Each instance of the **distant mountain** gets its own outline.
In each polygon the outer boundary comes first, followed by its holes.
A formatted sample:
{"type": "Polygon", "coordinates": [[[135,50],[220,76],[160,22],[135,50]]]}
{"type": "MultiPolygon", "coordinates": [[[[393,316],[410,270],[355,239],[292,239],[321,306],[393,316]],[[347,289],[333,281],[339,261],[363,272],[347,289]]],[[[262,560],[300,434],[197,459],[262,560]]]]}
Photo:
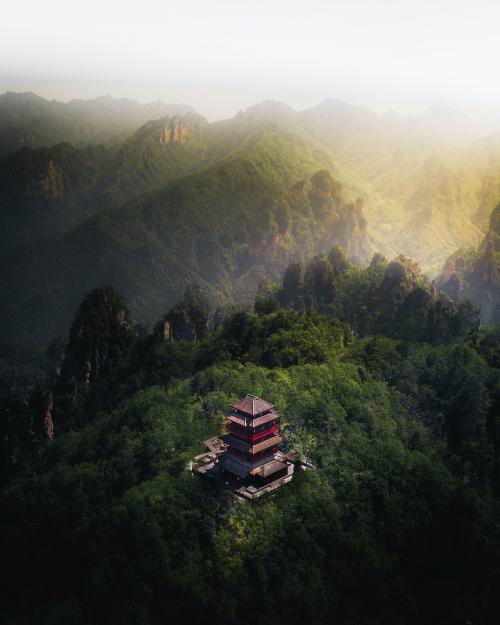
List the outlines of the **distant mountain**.
{"type": "MultiPolygon", "coordinates": [[[[338,165],[327,150],[294,122],[292,111],[283,105],[264,103],[230,120],[210,124],[201,116],[192,112],[148,121],[115,147],[95,147],[79,148],[66,144],[34,150],[26,147],[0,161],[0,257],[10,254],[21,246],[64,232],[101,210],[120,205],[137,196],[163,186],[172,180],[228,160],[244,156],[258,144],[264,145],[269,137],[272,143],[277,135],[285,150],[293,152],[295,158],[289,159],[290,169],[285,175],[291,184],[321,167],[330,169],[347,190],[350,198],[358,196],[375,198],[376,194],[360,180],[338,165]],[[276,114],[285,111],[290,114],[279,120],[276,114]]],[[[269,176],[276,176],[274,161],[268,158],[269,176]]]]}
{"type": "Polygon", "coordinates": [[[183,104],[165,104],[161,102],[142,104],[130,99],[114,99],[107,95],[90,100],[73,100],[68,103],[47,100],[32,93],[19,93],[7,92],[0,95],[0,157],[8,155],[26,146],[33,148],[50,147],[64,141],[77,146],[116,142],[148,121],[162,117],[178,114],[195,113],[193,108],[183,104]]]}
{"type": "Polygon", "coordinates": [[[488,232],[478,249],[471,248],[458,251],[447,260],[438,279],[438,285],[456,299],[469,298],[480,303],[482,310],[482,317],[485,322],[491,322],[500,323],[500,202],[491,214],[488,232]]]}
{"type": "MultiPolygon", "coordinates": [[[[372,236],[395,253],[402,253],[417,260],[430,275],[436,275],[447,257],[459,247],[480,244],[488,227],[489,214],[500,199],[500,135],[493,135],[467,145],[485,129],[486,125],[444,105],[434,105],[421,115],[378,114],[364,107],[350,105],[340,100],[328,100],[317,106],[297,113],[277,102],[274,109],[274,119],[282,123],[291,121],[318,142],[344,170],[364,188],[365,208],[372,236]]],[[[268,120],[271,116],[271,103],[264,103],[249,110],[253,117],[260,111],[268,120]]]]}
{"type": "Polygon", "coordinates": [[[417,119],[421,126],[446,142],[465,146],[471,143],[485,130],[480,123],[460,110],[441,102],[436,102],[427,108],[417,119]]]}
{"type": "Polygon", "coordinates": [[[498,164],[500,160],[500,143],[490,139],[464,148],[466,137],[478,136],[479,128],[470,123],[465,133],[465,115],[442,106],[433,107],[420,116],[404,116],[393,113],[379,115],[363,107],[355,107],[339,101],[331,100],[299,114],[300,122],[310,133],[321,140],[338,162],[348,168],[379,193],[385,200],[377,205],[368,201],[367,215],[374,236],[401,252],[418,260],[431,275],[437,274],[445,259],[459,246],[480,244],[487,227],[487,217],[500,197],[495,191],[498,187],[498,164]]]}
{"type": "MultiPolygon", "coordinates": [[[[492,137],[464,147],[464,141],[480,132],[478,124],[461,113],[443,105],[434,105],[421,115],[377,114],[364,107],[353,106],[339,100],[328,100],[308,110],[297,112],[281,102],[266,101],[240,112],[232,119],[210,124],[186,105],[140,104],[132,100],[103,97],[92,100],[74,100],[67,104],[47,101],[32,94],[7,94],[0,96],[0,156],[20,145],[49,146],[64,140],[76,147],[99,142],[112,147],[109,166],[103,168],[93,196],[90,212],[122,203],[135,195],[158,187],[177,177],[193,173],[227,158],[258,131],[302,134],[305,142],[315,143],[318,160],[334,161],[343,178],[363,196],[371,233],[389,255],[403,253],[416,259],[430,275],[436,275],[446,258],[457,248],[480,243],[486,231],[489,215],[499,198],[500,142],[492,137]],[[175,150],[165,149],[164,133],[178,112],[189,128],[189,139],[179,141],[175,150]]],[[[86,208],[75,213],[74,223],[81,221],[80,215],[88,214],[86,208]]],[[[62,231],[57,225],[53,232],[62,231]]]]}
{"type": "Polygon", "coordinates": [[[205,135],[206,121],[194,112],[183,116],[177,115],[147,122],[118,147],[90,146],[79,149],[65,142],[48,148],[33,149],[26,147],[0,161],[0,257],[10,254],[20,247],[66,231],[102,209],[119,205],[136,196],[162,185],[175,178],[193,171],[206,158],[207,142],[205,135]]]}
{"type": "Polygon", "coordinates": [[[85,219],[95,212],[95,197],[94,190],[110,160],[109,150],[101,146],[89,147],[78,149],[65,142],[53,147],[34,150],[26,147],[0,162],[0,257],[11,253],[35,241],[64,232],[85,219]]]}
{"type": "Polygon", "coordinates": [[[166,184],[169,181],[195,171],[213,161],[209,156],[208,122],[193,111],[148,121],[125,140],[116,151],[107,170],[103,175],[98,191],[105,199],[105,205],[118,205],[136,196],[166,184]]]}

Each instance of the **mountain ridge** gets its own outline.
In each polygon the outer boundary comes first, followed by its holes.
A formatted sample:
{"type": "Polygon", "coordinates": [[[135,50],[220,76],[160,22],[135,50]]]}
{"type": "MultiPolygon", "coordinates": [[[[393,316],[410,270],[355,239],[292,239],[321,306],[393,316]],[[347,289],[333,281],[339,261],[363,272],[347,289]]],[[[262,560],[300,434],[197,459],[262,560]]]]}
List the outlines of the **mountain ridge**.
{"type": "MultiPolygon", "coordinates": [[[[150,119],[112,145],[81,147],[67,144],[34,150],[28,146],[4,159],[0,183],[0,209],[4,245],[9,257],[2,280],[5,290],[13,286],[12,296],[4,296],[3,334],[8,336],[11,321],[17,328],[32,327],[40,297],[62,308],[62,327],[82,292],[73,290],[82,275],[82,290],[104,283],[117,284],[133,301],[156,302],[156,311],[178,298],[186,283],[199,275],[224,306],[234,297],[247,301],[260,281],[272,279],[294,255],[309,256],[341,243],[350,255],[366,263],[375,250],[392,257],[402,253],[417,260],[432,277],[456,248],[479,244],[485,233],[485,215],[497,198],[500,144],[492,139],[475,144],[465,151],[410,125],[408,119],[330,100],[300,113],[280,102],[264,101],[230,119],[211,123],[193,111],[150,119]],[[148,295],[144,286],[150,278],[148,266],[160,276],[148,295]],[[299,231],[289,234],[291,215],[299,231]],[[132,245],[133,257],[126,259],[126,245],[132,245]],[[95,165],[85,161],[94,149],[95,165]],[[218,277],[203,272],[211,266],[218,277]],[[206,199],[197,192],[206,189],[206,199]],[[233,214],[241,221],[234,225],[233,214]],[[60,151],[61,161],[53,156],[60,151]]],[[[116,106],[114,99],[104,98],[105,105],[116,106]]],[[[48,304],[44,314],[50,319],[52,311],[48,304]]]]}
{"type": "Polygon", "coordinates": [[[136,129],[151,119],[178,113],[195,112],[193,108],[184,104],[165,104],[160,101],[144,104],[128,98],[116,99],[109,96],[103,96],[89,100],[75,99],[67,103],[42,98],[31,92],[20,93],[6,92],[0,95],[0,158],[9,155],[23,147],[50,147],[62,142],[67,142],[77,146],[90,145],[99,143],[112,144],[123,139],[124,135],[136,129]]]}
{"type": "MultiPolygon", "coordinates": [[[[341,243],[367,260],[373,250],[362,219],[362,206],[352,208],[341,198],[330,174],[326,172],[308,182],[304,180],[299,193],[292,193],[288,178],[297,154],[282,150],[279,142],[272,146],[267,135],[265,144],[257,144],[243,157],[231,159],[189,177],[173,181],[165,187],[131,200],[122,207],[104,210],[45,246],[41,256],[38,245],[10,259],[0,279],[2,287],[0,329],[1,336],[16,335],[18,340],[39,341],[41,337],[49,339],[66,327],[74,308],[84,292],[101,283],[115,284],[131,303],[131,307],[140,322],[147,323],[160,316],[164,310],[178,300],[188,282],[199,281],[220,305],[250,302],[260,280],[277,277],[290,260],[341,243]],[[267,163],[271,155],[274,160],[272,176],[267,163]],[[352,231],[359,231],[359,236],[351,237],[352,231]]],[[[297,170],[304,174],[304,167],[296,163],[297,170]]]]}

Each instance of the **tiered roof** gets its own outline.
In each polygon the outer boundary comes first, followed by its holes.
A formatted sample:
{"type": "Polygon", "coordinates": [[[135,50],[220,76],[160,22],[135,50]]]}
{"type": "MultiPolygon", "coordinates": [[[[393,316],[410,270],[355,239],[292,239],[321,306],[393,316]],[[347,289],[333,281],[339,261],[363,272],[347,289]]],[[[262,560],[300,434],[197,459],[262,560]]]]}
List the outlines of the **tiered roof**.
{"type": "Polygon", "coordinates": [[[220,467],[240,477],[246,477],[249,475],[257,475],[263,477],[267,477],[276,471],[285,468],[287,464],[274,459],[270,462],[268,459],[258,460],[254,462],[246,461],[232,456],[229,454],[223,453],[219,460],[220,467]]]}
{"type": "Polygon", "coordinates": [[[272,410],[274,406],[265,401],[258,397],[247,393],[246,397],[231,405],[234,409],[250,416],[255,417],[265,412],[272,410]]]}
{"type": "Polygon", "coordinates": [[[277,419],[279,419],[280,415],[272,409],[270,412],[254,419],[246,418],[245,416],[232,413],[227,416],[228,420],[231,422],[244,427],[250,426],[255,428],[268,422],[277,419]]]}
{"type": "Polygon", "coordinates": [[[228,447],[227,451],[221,457],[219,461],[221,468],[239,477],[257,476],[266,479],[270,478],[273,474],[286,469],[287,465],[276,460],[274,454],[280,443],[279,426],[275,427],[272,422],[278,423],[280,416],[273,405],[254,395],[248,394],[244,398],[231,405],[232,410],[227,417],[229,422],[240,427],[238,428],[229,428],[229,434],[225,436],[224,440],[228,447]],[[256,434],[257,428],[266,424],[261,433],[256,434]]]}
{"type": "Polygon", "coordinates": [[[226,438],[226,443],[232,447],[241,451],[247,453],[255,454],[268,448],[277,445],[281,442],[281,438],[279,435],[275,435],[268,438],[261,442],[255,444],[249,443],[231,435],[226,438]]]}

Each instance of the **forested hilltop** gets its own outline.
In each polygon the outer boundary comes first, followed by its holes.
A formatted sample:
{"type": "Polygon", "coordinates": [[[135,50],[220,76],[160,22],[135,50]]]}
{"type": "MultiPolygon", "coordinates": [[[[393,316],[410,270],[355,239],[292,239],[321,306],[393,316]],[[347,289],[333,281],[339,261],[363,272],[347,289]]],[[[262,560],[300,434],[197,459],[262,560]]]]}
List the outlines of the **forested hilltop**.
{"type": "Polygon", "coordinates": [[[137,327],[125,302],[111,286],[89,291],[74,317],[67,341],[50,346],[37,385],[20,394],[26,372],[15,367],[3,372],[2,415],[1,549],[8,576],[4,586],[3,617],[12,624],[240,623],[395,623],[496,623],[499,609],[500,505],[500,334],[497,326],[479,328],[479,309],[470,302],[454,303],[421,275],[413,262],[401,257],[389,262],[377,255],[366,270],[351,265],[338,247],[306,264],[290,264],[279,284],[263,287],[251,311],[221,314],[213,308],[199,285],[190,285],[183,298],[160,318],[149,334],[137,327]],[[216,484],[189,473],[187,463],[202,450],[202,440],[222,430],[227,405],[249,391],[267,398],[282,413],[284,446],[313,462],[314,469],[299,472],[271,498],[259,504],[241,504],[216,484]]]}

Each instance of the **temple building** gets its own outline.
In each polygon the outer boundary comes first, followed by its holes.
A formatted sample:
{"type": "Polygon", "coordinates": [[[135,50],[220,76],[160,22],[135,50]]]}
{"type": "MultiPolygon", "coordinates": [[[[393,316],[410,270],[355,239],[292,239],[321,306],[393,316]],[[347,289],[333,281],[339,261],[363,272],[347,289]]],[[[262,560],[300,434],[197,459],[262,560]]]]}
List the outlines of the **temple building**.
{"type": "Polygon", "coordinates": [[[287,463],[276,458],[281,440],[280,431],[280,415],[271,404],[253,395],[246,395],[246,397],[231,405],[231,409],[227,417],[227,435],[223,438],[227,448],[225,452],[220,455],[218,466],[221,471],[226,472],[241,480],[247,480],[259,485],[266,484],[287,475],[287,463]]]}

